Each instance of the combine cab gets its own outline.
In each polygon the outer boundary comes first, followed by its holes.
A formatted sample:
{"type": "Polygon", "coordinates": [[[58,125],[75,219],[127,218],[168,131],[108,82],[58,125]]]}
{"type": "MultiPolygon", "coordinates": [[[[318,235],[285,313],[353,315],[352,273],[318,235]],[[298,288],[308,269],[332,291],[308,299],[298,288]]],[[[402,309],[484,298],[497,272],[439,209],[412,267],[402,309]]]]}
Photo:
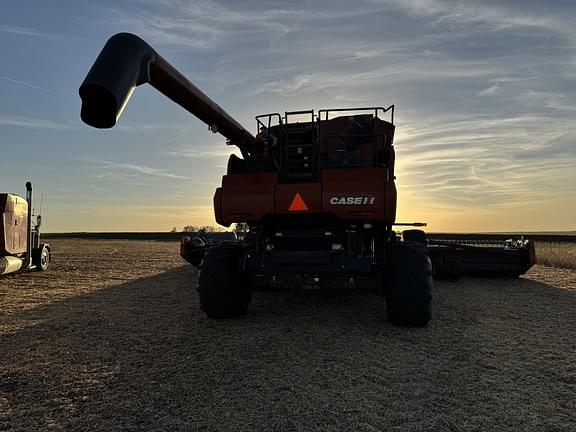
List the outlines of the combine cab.
{"type": "Polygon", "coordinates": [[[32,186],[29,181],[26,185],[26,199],[18,195],[6,193],[0,194],[0,275],[31,269],[39,271],[47,270],[51,258],[50,245],[40,243],[40,235],[41,217],[37,216],[36,222],[33,227],[32,216],[32,186]]]}
{"type": "MultiPolygon", "coordinates": [[[[215,220],[226,228],[237,222],[249,226],[249,231],[242,240],[209,245],[198,239],[183,238],[180,254],[193,265],[199,266],[199,294],[203,311],[211,318],[232,318],[245,313],[254,287],[276,285],[291,287],[336,287],[335,281],[351,284],[360,279],[370,279],[387,300],[388,319],[398,326],[425,326],[431,318],[432,260],[436,263],[437,273],[457,274],[464,261],[459,249],[439,244],[430,247],[423,230],[409,229],[399,238],[393,230],[394,225],[420,225],[396,223],[396,202],[394,136],[394,106],[272,113],[256,117],[257,134],[253,135],[187,80],[142,40],[131,34],[118,34],[108,41],[81,86],[82,120],[97,128],[113,127],[135,86],[148,83],[206,123],[213,132],[219,132],[240,149],[242,157],[230,155],[226,173],[214,196],[215,220]]],[[[530,267],[526,264],[516,275],[530,267]]]]}

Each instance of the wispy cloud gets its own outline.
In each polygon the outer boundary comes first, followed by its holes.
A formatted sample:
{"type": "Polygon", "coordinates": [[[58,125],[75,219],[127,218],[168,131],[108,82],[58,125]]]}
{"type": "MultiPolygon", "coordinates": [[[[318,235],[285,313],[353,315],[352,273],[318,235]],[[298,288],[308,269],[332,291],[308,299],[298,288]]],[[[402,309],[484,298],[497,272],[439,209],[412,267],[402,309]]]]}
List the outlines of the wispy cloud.
{"type": "Polygon", "coordinates": [[[100,180],[104,180],[116,182],[130,183],[134,183],[141,184],[141,181],[137,181],[141,179],[141,175],[128,173],[115,172],[107,171],[109,172],[97,173],[88,173],[87,176],[96,179],[100,180]]]}
{"type": "Polygon", "coordinates": [[[120,124],[115,127],[116,130],[129,133],[148,133],[157,131],[161,131],[165,133],[178,133],[182,134],[187,132],[188,128],[182,124],[168,123],[147,123],[142,124],[134,124],[128,125],[124,124],[120,124]]]}
{"type": "Polygon", "coordinates": [[[576,130],[571,121],[565,119],[545,118],[537,116],[521,116],[508,118],[444,118],[407,125],[397,139],[398,167],[398,177],[401,193],[408,197],[418,197],[437,211],[485,214],[498,210],[518,208],[524,206],[539,206],[558,200],[562,193],[566,197],[574,194],[572,184],[576,179],[573,168],[576,161],[576,148],[572,139],[576,130]],[[426,189],[426,196],[422,197],[419,191],[426,189]]]}
{"type": "Polygon", "coordinates": [[[257,5],[253,8],[247,7],[229,7],[219,2],[207,0],[195,1],[175,0],[156,1],[152,7],[147,1],[138,1],[139,9],[146,13],[128,15],[122,14],[115,14],[119,23],[135,28],[155,43],[181,45],[191,48],[204,49],[211,48],[225,40],[236,39],[265,41],[269,43],[290,33],[298,31],[319,20],[332,21],[371,14],[371,8],[355,8],[351,9],[298,7],[282,8],[270,8],[265,5],[257,5]]]}
{"type": "Polygon", "coordinates": [[[51,34],[44,32],[38,30],[33,28],[21,27],[8,25],[0,24],[0,32],[27,36],[38,37],[42,37],[51,36],[51,34]]]}
{"type": "Polygon", "coordinates": [[[209,147],[191,148],[181,148],[169,150],[164,152],[166,155],[180,158],[199,159],[214,159],[218,161],[224,160],[233,153],[239,155],[240,153],[237,147],[233,146],[227,146],[221,143],[209,147]]]}
{"type": "Polygon", "coordinates": [[[458,79],[487,79],[497,74],[502,74],[505,70],[491,62],[474,60],[466,61],[456,61],[447,57],[425,58],[400,58],[396,56],[390,59],[390,64],[382,65],[372,68],[360,68],[353,70],[339,68],[318,70],[313,72],[295,75],[292,78],[265,82],[256,86],[251,93],[255,95],[268,92],[292,96],[302,93],[321,90],[337,90],[349,92],[356,92],[371,89],[384,83],[389,87],[403,83],[431,81],[440,80],[444,81],[458,79]]]}
{"type": "Polygon", "coordinates": [[[478,96],[485,96],[494,94],[498,91],[499,87],[500,87],[498,83],[496,82],[491,85],[478,93],[478,96]]]}
{"type": "Polygon", "coordinates": [[[76,98],[69,94],[52,89],[40,86],[27,82],[10,78],[4,75],[0,75],[0,79],[13,83],[31,88],[40,90],[61,96],[71,99],[77,100],[76,98]]]}
{"type": "Polygon", "coordinates": [[[0,115],[0,125],[15,127],[20,127],[38,129],[45,129],[58,131],[62,131],[74,129],[74,127],[68,124],[60,123],[49,120],[33,118],[32,117],[14,116],[6,116],[0,115]]]}
{"type": "Polygon", "coordinates": [[[560,32],[575,37],[576,31],[570,17],[539,13],[530,13],[518,3],[516,7],[501,5],[492,5],[478,2],[445,0],[367,0],[371,3],[382,4],[391,9],[403,11],[412,16],[419,17],[432,18],[434,24],[452,24],[459,25],[482,24],[497,30],[513,28],[539,28],[555,32],[560,32]]]}
{"type": "Polygon", "coordinates": [[[129,15],[121,14],[115,14],[117,20],[120,24],[133,28],[152,42],[156,44],[164,44],[179,45],[199,49],[210,48],[222,40],[226,35],[230,36],[241,31],[244,35],[265,29],[274,32],[285,33],[289,30],[277,20],[267,19],[258,14],[251,14],[244,12],[238,12],[211,1],[199,1],[195,2],[179,1],[163,1],[155,2],[152,7],[149,2],[138,2],[145,13],[129,15]]]}
{"type": "Polygon", "coordinates": [[[190,179],[190,177],[175,174],[162,169],[154,168],[147,166],[128,163],[121,163],[95,159],[80,159],[81,161],[89,163],[93,165],[93,169],[102,170],[106,170],[106,173],[100,174],[100,178],[106,179],[109,178],[114,180],[119,178],[117,173],[110,172],[110,170],[117,170],[124,173],[120,175],[125,179],[131,178],[130,173],[135,173],[143,176],[176,179],[190,179]]]}
{"type": "MultiPolygon", "coordinates": [[[[544,207],[552,209],[551,218],[564,224],[576,219],[576,189],[575,127],[576,71],[576,6],[569,2],[441,0],[321,0],[286,3],[255,1],[241,3],[228,0],[132,0],[111,6],[101,5],[86,24],[85,35],[99,35],[106,28],[138,33],[205,92],[247,127],[256,113],[344,106],[396,106],[396,146],[400,212],[415,208],[421,214],[441,214],[447,219],[462,218],[461,224],[480,216],[488,225],[495,214],[534,214],[547,221],[544,207]]],[[[125,203],[131,210],[139,198],[130,191],[156,188],[170,205],[176,199],[208,195],[206,184],[218,182],[229,154],[237,150],[224,145],[224,139],[201,131],[200,125],[177,112],[178,107],[164,105],[143,89],[140,108],[135,100],[130,116],[116,128],[127,145],[122,151],[111,144],[83,164],[80,180],[111,191],[119,184],[127,185],[124,196],[113,202],[120,210],[125,203]],[[126,156],[130,145],[140,150],[131,157],[126,156]],[[153,122],[139,123],[143,117],[153,122]]],[[[41,120],[13,114],[27,112],[28,100],[15,111],[0,113],[0,128],[10,135],[9,126],[63,130],[77,127],[75,123],[50,122],[54,114],[48,106],[41,120]]],[[[0,86],[15,85],[52,93],[71,99],[75,97],[22,74],[0,71],[0,86]]],[[[46,42],[40,29],[0,25],[0,34],[15,35],[8,40],[46,42]]],[[[97,138],[79,128],[77,140],[97,138]]],[[[93,192],[104,204],[112,194],[93,192]]],[[[31,22],[7,17],[6,24],[31,22]]],[[[168,216],[177,210],[166,206],[162,214],[168,216]]],[[[45,49],[50,61],[55,60],[54,50],[45,49]]],[[[43,23],[42,28],[52,32],[57,26],[43,23]]],[[[204,217],[211,217],[207,198],[204,217]]],[[[81,79],[67,76],[66,82],[81,79]]]]}

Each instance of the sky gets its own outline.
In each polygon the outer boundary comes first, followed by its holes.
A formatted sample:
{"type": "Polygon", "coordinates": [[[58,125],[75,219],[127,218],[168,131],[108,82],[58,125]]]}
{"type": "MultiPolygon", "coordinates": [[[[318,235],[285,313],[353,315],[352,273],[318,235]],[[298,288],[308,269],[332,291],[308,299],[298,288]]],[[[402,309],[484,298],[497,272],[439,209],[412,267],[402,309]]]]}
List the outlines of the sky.
{"type": "Polygon", "coordinates": [[[0,191],[24,194],[24,183],[30,179],[35,185],[36,209],[43,194],[44,231],[167,231],[187,225],[215,225],[211,202],[233,148],[225,146],[225,139],[208,131],[207,126],[148,86],[138,87],[115,129],[95,130],[81,123],[78,88],[107,38],[118,32],[136,33],[250,131],[255,131],[255,114],[340,107],[395,106],[398,202],[398,222],[423,221],[431,232],[555,231],[576,229],[576,2],[565,0],[540,1],[368,0],[251,1],[135,0],[89,2],[80,0],[20,1],[0,0],[0,191]]]}

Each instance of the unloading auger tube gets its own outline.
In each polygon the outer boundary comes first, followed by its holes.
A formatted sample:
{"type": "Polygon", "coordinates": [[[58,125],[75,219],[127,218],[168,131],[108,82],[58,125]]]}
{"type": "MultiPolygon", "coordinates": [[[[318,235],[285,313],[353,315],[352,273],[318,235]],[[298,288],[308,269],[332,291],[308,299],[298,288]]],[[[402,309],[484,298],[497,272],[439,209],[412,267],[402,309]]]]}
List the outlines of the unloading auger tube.
{"type": "Polygon", "coordinates": [[[246,147],[255,141],[255,137],[173,67],[142,39],[130,33],[118,33],[110,38],[105,45],[88,73],[79,90],[82,101],[81,118],[86,124],[98,128],[111,128],[116,124],[136,86],[148,83],[170,99],[178,104],[208,125],[213,132],[218,132],[228,139],[230,143],[239,147],[243,155],[246,156],[246,147]]]}

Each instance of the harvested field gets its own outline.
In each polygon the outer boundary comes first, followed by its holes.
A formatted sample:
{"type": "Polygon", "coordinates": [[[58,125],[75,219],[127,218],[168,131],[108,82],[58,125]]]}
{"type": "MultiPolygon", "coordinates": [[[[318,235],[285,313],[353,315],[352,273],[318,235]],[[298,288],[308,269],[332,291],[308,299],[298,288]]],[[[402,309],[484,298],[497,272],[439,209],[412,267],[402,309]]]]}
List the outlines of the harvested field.
{"type": "Polygon", "coordinates": [[[47,430],[121,430],[134,431],[221,430],[480,431],[576,431],[576,271],[538,266],[520,279],[497,280],[465,279],[457,283],[439,282],[435,285],[433,322],[425,329],[398,329],[386,323],[383,305],[378,295],[366,292],[334,291],[303,298],[287,293],[256,293],[248,315],[240,320],[217,322],[206,319],[200,311],[195,290],[195,270],[179,260],[176,242],[83,240],[63,239],[51,241],[55,255],[50,272],[13,275],[0,279],[0,430],[30,431],[47,430]]]}

